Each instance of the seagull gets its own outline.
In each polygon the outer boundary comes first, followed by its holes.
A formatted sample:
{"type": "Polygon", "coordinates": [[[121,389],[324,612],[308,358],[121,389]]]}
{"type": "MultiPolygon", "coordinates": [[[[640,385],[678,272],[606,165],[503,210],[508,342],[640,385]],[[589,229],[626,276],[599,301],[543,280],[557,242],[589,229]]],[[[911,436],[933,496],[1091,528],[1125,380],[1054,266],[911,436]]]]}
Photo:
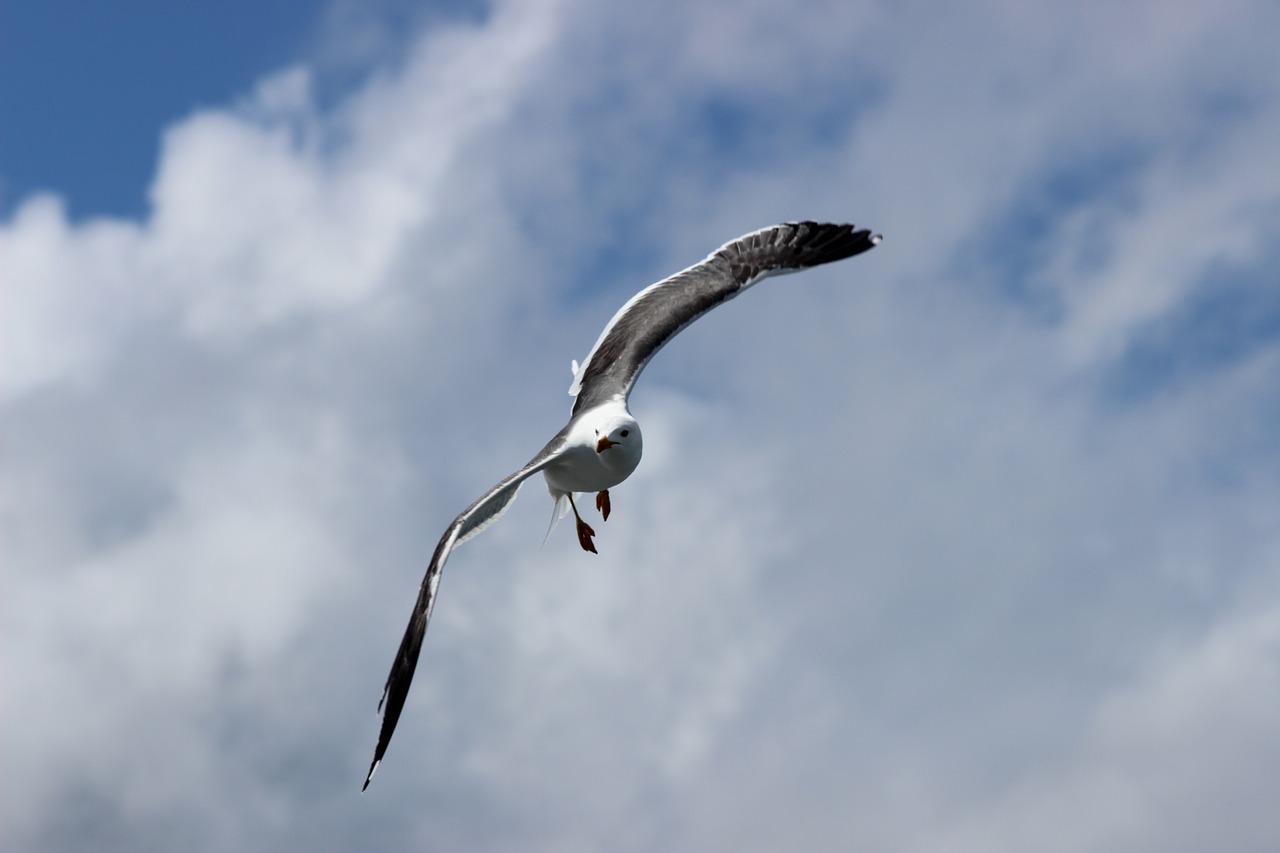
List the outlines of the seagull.
{"type": "Polygon", "coordinates": [[[388,676],[377,710],[384,711],[378,741],[362,790],[367,789],[384,756],[404,706],[435,600],[442,569],[453,550],[494,523],[509,508],[523,482],[541,471],[553,501],[552,528],[568,507],[574,513],[578,542],[585,551],[596,553],[594,529],[580,516],[573,495],[596,493],[596,508],[606,521],[611,511],[609,489],[623,482],[636,468],[642,456],[642,432],[627,406],[630,392],[646,364],[675,335],[711,309],[735,297],[763,279],[840,260],[871,250],[882,237],[851,225],[806,221],[784,223],[754,231],[723,245],[704,260],[640,291],[615,313],[582,363],[572,362],[574,377],[569,393],[575,397],[568,423],[525,465],[499,482],[463,511],[447,527],[430,560],[410,620],[388,676]]]}

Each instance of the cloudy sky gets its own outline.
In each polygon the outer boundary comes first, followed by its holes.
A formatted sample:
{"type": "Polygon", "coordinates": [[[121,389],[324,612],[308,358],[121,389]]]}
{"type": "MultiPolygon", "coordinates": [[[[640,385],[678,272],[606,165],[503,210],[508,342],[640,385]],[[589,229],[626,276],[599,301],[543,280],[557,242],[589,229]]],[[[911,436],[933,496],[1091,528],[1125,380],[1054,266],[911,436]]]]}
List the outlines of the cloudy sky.
{"type": "Polygon", "coordinates": [[[0,721],[0,847],[7,850],[940,851],[1260,851],[1280,833],[1280,145],[1280,8],[1269,2],[1087,4],[778,2],[603,4],[574,0],[414,3],[167,4],[22,4],[4,1],[0,18],[0,432],[0,721]],[[450,561],[408,709],[374,785],[358,793],[379,726],[375,705],[432,547],[454,514],[541,447],[568,416],[570,366],[629,295],[745,231],[794,217],[854,221],[886,235],[870,255],[763,285],[689,329],[653,362],[632,399],[647,453],[586,555],[565,523],[539,548],[551,503],[534,481],[505,518],[450,561]]]}

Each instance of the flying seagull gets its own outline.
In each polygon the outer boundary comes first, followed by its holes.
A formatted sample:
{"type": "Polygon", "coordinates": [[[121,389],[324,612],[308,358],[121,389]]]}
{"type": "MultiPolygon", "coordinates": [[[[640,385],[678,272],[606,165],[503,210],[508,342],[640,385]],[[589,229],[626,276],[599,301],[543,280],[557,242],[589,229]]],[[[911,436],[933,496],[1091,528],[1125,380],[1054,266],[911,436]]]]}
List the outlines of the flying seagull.
{"type": "Polygon", "coordinates": [[[385,709],[374,755],[362,791],[367,788],[386,751],[406,701],[445,562],[454,548],[487,528],[507,509],[525,480],[541,471],[553,501],[552,527],[568,506],[575,516],[578,541],[583,549],[595,553],[594,530],[581,518],[573,499],[574,493],[596,493],[596,507],[607,521],[611,507],[608,489],[626,480],[641,460],[642,438],[640,427],[628,409],[628,396],[645,365],[673,336],[714,307],[738,295],[768,276],[789,273],[854,256],[875,247],[882,237],[849,224],[787,222],[755,231],[723,245],[701,262],[638,292],[612,317],[581,366],[573,362],[574,378],[569,394],[576,396],[568,423],[528,463],[499,482],[466,509],[447,527],[430,561],[408,625],[388,677],[378,709],[385,709]]]}

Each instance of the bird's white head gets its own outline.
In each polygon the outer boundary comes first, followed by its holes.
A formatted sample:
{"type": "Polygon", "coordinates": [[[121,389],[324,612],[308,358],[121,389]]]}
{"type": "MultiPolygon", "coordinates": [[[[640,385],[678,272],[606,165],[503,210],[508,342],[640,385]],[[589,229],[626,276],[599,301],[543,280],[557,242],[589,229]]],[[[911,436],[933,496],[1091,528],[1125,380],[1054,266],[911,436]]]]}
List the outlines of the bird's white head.
{"type": "Polygon", "coordinates": [[[594,430],[594,448],[602,463],[609,469],[628,474],[635,469],[641,459],[643,443],[641,431],[638,424],[628,411],[624,409],[618,412],[611,412],[604,414],[592,425],[594,430]]]}

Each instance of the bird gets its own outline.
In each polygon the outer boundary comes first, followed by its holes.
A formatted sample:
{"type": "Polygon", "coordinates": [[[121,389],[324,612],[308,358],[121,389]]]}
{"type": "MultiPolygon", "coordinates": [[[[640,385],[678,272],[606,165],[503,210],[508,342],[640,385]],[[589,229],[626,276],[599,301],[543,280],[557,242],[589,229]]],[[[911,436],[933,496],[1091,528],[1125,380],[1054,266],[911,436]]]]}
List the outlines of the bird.
{"type": "Polygon", "coordinates": [[[643,442],[640,426],[628,408],[629,396],[637,379],[652,357],[679,332],[715,307],[735,297],[767,277],[794,272],[861,254],[881,243],[881,236],[847,223],[788,222],[756,230],[724,244],[700,262],[642,289],[614,314],[581,364],[572,361],[574,377],[569,392],[574,398],[569,421],[529,462],[497,483],[465,509],[447,526],[430,560],[407,627],[388,676],[378,707],[382,720],[375,752],[361,791],[366,790],[383,759],[406,702],[445,563],[454,549],[492,525],[508,509],[524,481],[541,472],[553,501],[550,532],[567,507],[574,513],[579,546],[596,554],[595,531],[580,515],[573,494],[596,494],[596,508],[606,521],[611,511],[609,490],[628,478],[641,461],[643,442]]]}

